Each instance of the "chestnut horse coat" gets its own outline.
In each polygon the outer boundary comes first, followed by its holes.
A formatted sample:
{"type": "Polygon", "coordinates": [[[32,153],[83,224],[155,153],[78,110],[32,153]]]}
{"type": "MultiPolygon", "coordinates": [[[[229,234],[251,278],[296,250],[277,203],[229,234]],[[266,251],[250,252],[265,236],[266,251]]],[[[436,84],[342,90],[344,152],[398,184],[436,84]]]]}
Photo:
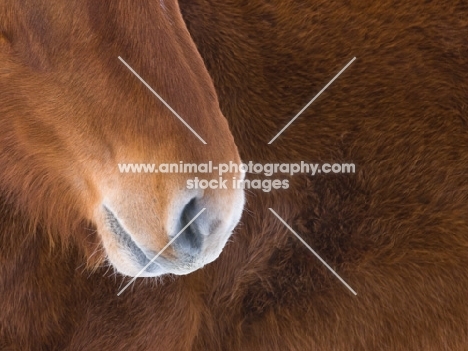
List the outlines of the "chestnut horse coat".
{"type": "MultiPolygon", "coordinates": [[[[247,191],[247,203],[241,223],[217,261],[187,276],[166,277],[157,282],[141,278],[120,297],[115,296],[123,279],[107,272],[107,266],[91,271],[82,267],[87,258],[82,249],[84,238],[71,245],[50,247],[45,226],[34,226],[27,212],[17,211],[14,198],[0,197],[0,350],[218,350],[247,351],[273,350],[370,351],[377,350],[468,351],[468,4],[464,1],[275,1],[259,0],[243,1],[182,0],[178,1],[185,22],[211,76],[223,111],[228,121],[242,159],[263,162],[355,163],[356,174],[300,175],[288,177],[290,188],[266,193],[259,190],[247,191]],[[354,56],[357,60],[270,146],[267,142],[354,56]],[[267,208],[272,208],[358,292],[352,295],[267,208]]],[[[18,170],[18,182],[26,170],[18,170]]]]}

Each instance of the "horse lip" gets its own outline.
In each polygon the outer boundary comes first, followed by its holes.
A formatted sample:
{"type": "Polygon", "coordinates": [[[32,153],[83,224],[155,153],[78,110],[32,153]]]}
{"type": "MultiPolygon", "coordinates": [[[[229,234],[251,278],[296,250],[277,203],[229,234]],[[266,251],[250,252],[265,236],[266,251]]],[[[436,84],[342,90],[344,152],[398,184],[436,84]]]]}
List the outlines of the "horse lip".
{"type": "Polygon", "coordinates": [[[147,272],[151,272],[159,268],[159,266],[156,262],[150,262],[154,257],[155,255],[151,256],[134,241],[132,237],[122,226],[117,218],[114,214],[108,207],[104,205],[104,209],[106,213],[106,219],[108,227],[115,236],[119,244],[122,248],[130,253],[132,257],[136,260],[138,264],[144,267],[150,263],[152,263],[144,270],[147,272]]]}

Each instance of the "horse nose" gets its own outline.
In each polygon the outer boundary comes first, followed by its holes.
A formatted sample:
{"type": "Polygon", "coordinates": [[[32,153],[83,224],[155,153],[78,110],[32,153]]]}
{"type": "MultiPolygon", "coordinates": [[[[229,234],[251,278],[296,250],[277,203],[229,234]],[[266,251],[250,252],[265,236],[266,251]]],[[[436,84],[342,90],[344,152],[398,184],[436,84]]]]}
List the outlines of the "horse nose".
{"type": "Polygon", "coordinates": [[[174,232],[169,234],[171,240],[177,237],[173,243],[173,247],[178,253],[193,256],[200,254],[204,241],[209,233],[204,228],[203,221],[206,221],[206,216],[204,216],[206,209],[200,206],[197,198],[192,198],[184,207],[181,212],[180,216],[174,232]]]}

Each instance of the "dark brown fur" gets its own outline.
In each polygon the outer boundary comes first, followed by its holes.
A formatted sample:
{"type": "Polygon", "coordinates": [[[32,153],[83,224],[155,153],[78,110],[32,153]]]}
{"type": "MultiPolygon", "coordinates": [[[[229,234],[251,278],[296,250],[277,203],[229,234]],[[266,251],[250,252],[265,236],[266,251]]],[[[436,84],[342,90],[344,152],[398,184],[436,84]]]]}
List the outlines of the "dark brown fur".
{"type": "MultiPolygon", "coordinates": [[[[17,197],[2,197],[0,227],[0,350],[293,350],[408,350],[437,351],[468,350],[468,181],[468,7],[464,1],[363,2],[353,1],[223,1],[181,0],[180,5],[185,21],[212,77],[223,110],[244,160],[273,162],[309,160],[313,162],[353,162],[358,166],[356,175],[293,176],[290,189],[268,193],[249,191],[246,211],[237,232],[216,262],[188,276],[164,279],[157,285],[142,279],[120,298],[115,295],[122,280],[104,275],[105,267],[92,273],[79,267],[86,263],[83,239],[64,247],[50,247],[48,228],[38,225],[28,211],[17,211],[17,197]],[[354,297],[267,209],[273,207],[359,294],[354,297]],[[354,55],[358,59],[294,124],[269,147],[268,142],[354,55]]],[[[78,205],[71,194],[56,205],[76,208],[59,228],[82,228],[78,205]]],[[[33,56],[28,63],[38,69],[46,69],[48,63],[33,56]]],[[[32,40],[31,50],[42,50],[40,45],[32,40]]],[[[2,64],[0,74],[9,74],[2,64]]],[[[84,235],[70,229],[69,234],[84,235]]]]}

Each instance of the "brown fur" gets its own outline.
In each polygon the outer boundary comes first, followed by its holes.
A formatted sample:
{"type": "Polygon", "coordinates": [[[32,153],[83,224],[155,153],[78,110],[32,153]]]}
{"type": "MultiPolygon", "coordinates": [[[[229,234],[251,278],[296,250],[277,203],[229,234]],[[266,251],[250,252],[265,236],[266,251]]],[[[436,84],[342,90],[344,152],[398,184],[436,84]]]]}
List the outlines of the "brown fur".
{"type": "MultiPolygon", "coordinates": [[[[462,1],[423,2],[227,1],[182,0],[179,7],[213,81],[225,116],[244,160],[271,161],[354,162],[358,166],[356,175],[293,176],[290,189],[273,192],[249,191],[246,213],[234,237],[216,262],[188,276],[162,279],[158,284],[142,279],[120,298],[115,295],[121,282],[99,268],[93,273],[82,268],[90,251],[84,250],[83,220],[92,229],[82,212],[82,196],[66,189],[65,175],[53,168],[53,157],[43,172],[54,169],[52,187],[10,195],[13,184],[19,189],[35,182],[28,178],[37,164],[19,161],[8,143],[2,143],[0,159],[13,158],[8,168],[1,162],[2,188],[11,191],[1,198],[0,253],[0,350],[243,350],[468,350],[468,222],[468,95],[468,6],[462,1]],[[267,209],[272,206],[359,294],[353,297],[267,209]],[[268,141],[355,55],[357,61],[270,147],[268,141]],[[82,238],[62,247],[50,247],[48,232],[60,229],[60,235],[82,238]],[[49,194],[48,202],[35,198],[49,194]],[[48,212],[38,215],[36,207],[48,212]],[[37,217],[49,221],[37,223],[37,217]]],[[[8,62],[10,34],[5,30],[1,44],[0,112],[12,114],[24,107],[24,96],[32,100],[47,83],[8,62]],[[32,86],[21,95],[7,84],[10,76],[32,86]]],[[[43,56],[40,51],[53,45],[30,35],[25,63],[35,70],[48,71],[55,56],[43,56]]],[[[92,47],[101,55],[120,38],[110,23],[102,20],[92,31],[104,30],[109,41],[92,47]]],[[[134,57],[148,73],[157,68],[143,66],[158,54],[155,46],[144,42],[134,57]]],[[[99,75],[100,70],[115,70],[118,63],[103,61],[96,67],[91,57],[81,69],[86,76],[99,75]]],[[[66,96],[75,96],[77,106],[88,106],[78,91],[89,82],[84,76],[66,96]]],[[[92,7],[69,18],[101,17],[105,11],[92,7]]],[[[143,99],[143,90],[127,76],[125,84],[133,84],[134,99],[143,99]]],[[[108,82],[99,82],[93,90],[110,95],[108,82]]],[[[142,32],[157,22],[139,17],[142,32]]],[[[0,114],[5,130],[0,135],[6,142],[10,126],[0,114]]],[[[36,136],[37,141],[47,142],[48,133],[36,136]]],[[[101,154],[92,164],[106,163],[101,154]]],[[[115,128],[127,128],[120,119],[115,128]]],[[[58,28],[67,29],[66,20],[58,28]]],[[[127,55],[133,50],[127,42],[127,55]]],[[[27,106],[37,113],[35,104],[27,106]]],[[[35,23],[38,30],[45,26],[35,23]]]]}

